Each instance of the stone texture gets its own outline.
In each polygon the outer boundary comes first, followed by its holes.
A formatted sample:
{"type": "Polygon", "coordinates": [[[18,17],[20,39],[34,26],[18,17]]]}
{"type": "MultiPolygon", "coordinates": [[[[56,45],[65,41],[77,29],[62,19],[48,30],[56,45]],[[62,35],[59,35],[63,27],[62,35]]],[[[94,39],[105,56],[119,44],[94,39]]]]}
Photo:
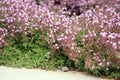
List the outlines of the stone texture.
{"type": "Polygon", "coordinates": [[[67,67],[62,67],[62,71],[65,72],[66,72],[70,69],[67,67]]]}

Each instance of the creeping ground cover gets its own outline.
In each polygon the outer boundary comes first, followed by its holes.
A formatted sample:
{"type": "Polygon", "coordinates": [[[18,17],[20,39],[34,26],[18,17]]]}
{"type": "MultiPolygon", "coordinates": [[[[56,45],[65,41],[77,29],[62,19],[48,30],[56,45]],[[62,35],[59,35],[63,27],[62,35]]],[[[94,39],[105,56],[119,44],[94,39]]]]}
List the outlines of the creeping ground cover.
{"type": "Polygon", "coordinates": [[[16,67],[37,68],[48,69],[56,70],[54,69],[60,69],[65,66],[72,70],[84,71],[92,74],[98,76],[108,76],[109,78],[120,79],[120,0],[0,0],[0,65],[16,67]]]}

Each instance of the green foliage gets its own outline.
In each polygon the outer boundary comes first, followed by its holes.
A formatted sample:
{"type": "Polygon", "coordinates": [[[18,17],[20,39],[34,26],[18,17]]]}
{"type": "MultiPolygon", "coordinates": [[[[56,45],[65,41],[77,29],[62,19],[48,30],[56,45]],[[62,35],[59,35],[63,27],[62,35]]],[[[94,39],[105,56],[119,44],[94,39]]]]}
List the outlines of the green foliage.
{"type": "Polygon", "coordinates": [[[61,53],[58,53],[53,55],[53,52],[52,54],[49,46],[45,41],[44,39],[44,42],[38,37],[42,35],[42,33],[39,33],[33,30],[30,34],[25,36],[24,39],[26,36],[26,40],[25,38],[23,42],[23,37],[19,38],[16,40],[15,38],[11,38],[7,39],[7,43],[9,43],[9,46],[6,46],[2,48],[3,52],[0,56],[0,65],[10,66],[14,67],[18,67],[35,68],[50,69],[54,70],[63,66],[66,66],[71,67],[73,65],[73,61],[72,61],[66,56],[61,53]]]}
{"type": "Polygon", "coordinates": [[[2,27],[2,23],[0,21],[0,27],[2,27]]]}
{"type": "Polygon", "coordinates": [[[112,72],[109,76],[109,78],[113,78],[117,80],[119,80],[120,78],[120,72],[112,72]]]}
{"type": "Polygon", "coordinates": [[[112,63],[110,66],[109,70],[109,74],[107,75],[109,78],[113,78],[117,80],[119,80],[120,78],[120,72],[119,68],[116,68],[116,65],[112,63]]]}
{"type": "Polygon", "coordinates": [[[68,59],[68,57],[62,55],[64,54],[59,54],[51,55],[53,54],[48,55],[51,57],[49,58],[47,58],[47,56],[50,51],[51,50],[44,49],[38,46],[38,47],[28,50],[23,49],[25,50],[23,50],[19,48],[4,47],[3,50],[3,52],[5,53],[1,54],[0,59],[0,65],[10,66],[15,67],[19,67],[34,68],[38,68],[47,69],[51,69],[53,70],[58,68],[59,67],[65,66],[72,67],[70,66],[74,64],[73,63],[72,61],[68,59]]]}
{"type": "Polygon", "coordinates": [[[85,63],[84,58],[79,58],[76,68],[80,70],[81,71],[85,71],[85,63]]]}

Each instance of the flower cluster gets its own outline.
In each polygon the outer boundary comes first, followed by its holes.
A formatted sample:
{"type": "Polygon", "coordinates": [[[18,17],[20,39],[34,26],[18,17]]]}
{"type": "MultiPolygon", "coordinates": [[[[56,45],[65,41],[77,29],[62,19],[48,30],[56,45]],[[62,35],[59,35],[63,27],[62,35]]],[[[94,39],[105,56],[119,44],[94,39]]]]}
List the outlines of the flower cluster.
{"type": "Polygon", "coordinates": [[[29,32],[30,34],[30,29],[35,28],[37,30],[41,30],[42,32],[46,32],[46,33],[48,36],[48,42],[53,52],[57,49],[62,49],[66,55],[67,55],[71,58],[69,59],[75,60],[75,59],[77,56],[77,49],[75,41],[74,43],[75,35],[75,31],[78,29],[75,29],[74,24],[75,23],[73,19],[73,18],[66,17],[66,16],[59,13],[60,14],[53,13],[55,12],[50,11],[45,7],[40,6],[36,5],[36,3],[34,1],[30,0],[5,0],[0,3],[0,22],[4,23],[2,24],[9,26],[7,27],[10,31],[11,36],[14,37],[18,36],[18,33],[21,33],[27,35],[29,32]]]}
{"type": "Polygon", "coordinates": [[[0,28],[0,47],[4,45],[6,37],[7,37],[7,29],[3,28],[0,28]]]}
{"type": "Polygon", "coordinates": [[[27,34],[29,29],[33,28],[38,29],[38,24],[36,22],[36,18],[39,22],[38,16],[39,17],[41,11],[43,15],[43,12],[42,11],[46,10],[42,8],[37,6],[35,2],[31,0],[18,0],[20,1],[16,0],[3,0],[2,2],[1,0],[0,7],[0,22],[1,22],[6,25],[10,25],[8,27],[8,29],[10,29],[12,33],[10,34],[13,36],[15,36],[16,33],[24,32],[24,34],[27,34]]]}
{"type": "Polygon", "coordinates": [[[98,64],[102,66],[103,66],[107,65],[104,63],[112,61],[110,59],[116,56],[116,55],[120,50],[120,17],[118,13],[116,13],[115,8],[111,7],[107,5],[105,5],[101,7],[98,6],[94,9],[86,11],[82,16],[86,17],[85,18],[85,25],[88,29],[86,30],[88,34],[83,36],[83,44],[86,45],[87,50],[88,49],[92,49],[93,51],[93,53],[99,53],[99,56],[93,55],[93,60],[98,64]],[[106,57],[105,58],[105,53],[108,56],[106,57]],[[101,57],[102,57],[102,60],[98,59],[101,57]],[[104,55],[104,59],[103,57],[104,55]]]}
{"type": "Polygon", "coordinates": [[[41,31],[41,38],[46,37],[48,38],[47,41],[53,52],[57,50],[63,51],[69,58],[75,61],[79,55],[84,55],[82,54],[77,55],[80,53],[79,49],[81,48],[85,49],[86,53],[88,52],[85,57],[85,63],[86,67],[90,68],[108,67],[109,65],[112,61],[110,61],[114,59],[114,63],[116,63],[117,67],[120,67],[119,61],[119,57],[116,57],[116,56],[120,50],[120,14],[118,10],[116,13],[116,8],[119,4],[116,3],[117,0],[113,1],[103,0],[42,0],[40,1],[40,5],[36,5],[36,4],[35,0],[4,0],[0,1],[0,21],[5,28],[0,28],[0,46],[4,44],[5,39],[7,35],[7,30],[9,31],[10,35],[11,36],[16,38],[22,36],[17,34],[19,34],[19,33],[23,35],[29,35],[30,32],[31,34],[31,29],[34,29],[38,31],[41,31]],[[57,5],[59,5],[59,9],[61,9],[64,7],[69,11],[70,9],[70,12],[80,13],[82,15],[77,16],[75,15],[69,16],[63,15],[64,11],[62,10],[61,10],[56,13],[57,9],[57,5]],[[82,35],[82,41],[76,42],[75,41],[77,36],[81,32],[86,33],[82,35]],[[79,44],[83,46],[79,48],[78,43],[82,42],[79,44]],[[116,4],[114,7],[110,5],[112,4],[116,4]],[[108,1],[109,5],[104,3],[108,1]],[[82,11],[83,8],[84,11],[81,13],[78,11],[82,11]],[[53,6],[54,4],[54,9],[52,10],[53,6]],[[86,10],[85,8],[90,8],[86,10]],[[89,53],[89,50],[93,50],[91,51],[89,53]],[[92,6],[92,8],[88,7],[92,6]]]}
{"type": "Polygon", "coordinates": [[[49,36],[50,40],[49,41],[50,45],[52,45],[52,50],[59,49],[63,48],[62,49],[73,61],[77,56],[77,49],[75,41],[74,43],[75,35],[75,31],[74,27],[75,29],[74,25],[71,24],[73,24],[73,20],[71,20],[63,15],[55,15],[53,21],[54,19],[54,23],[49,26],[49,32],[50,30],[49,36]]]}

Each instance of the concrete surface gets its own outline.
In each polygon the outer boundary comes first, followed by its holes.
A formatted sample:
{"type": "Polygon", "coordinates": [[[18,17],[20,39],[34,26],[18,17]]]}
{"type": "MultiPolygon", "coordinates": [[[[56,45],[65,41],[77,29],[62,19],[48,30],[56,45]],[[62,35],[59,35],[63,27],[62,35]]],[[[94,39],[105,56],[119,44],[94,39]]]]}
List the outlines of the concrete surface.
{"type": "Polygon", "coordinates": [[[103,79],[91,76],[86,75],[80,72],[75,72],[71,71],[67,72],[57,71],[49,71],[38,69],[27,69],[23,68],[21,69],[8,67],[0,66],[0,80],[109,80],[107,79],[103,79]]]}

